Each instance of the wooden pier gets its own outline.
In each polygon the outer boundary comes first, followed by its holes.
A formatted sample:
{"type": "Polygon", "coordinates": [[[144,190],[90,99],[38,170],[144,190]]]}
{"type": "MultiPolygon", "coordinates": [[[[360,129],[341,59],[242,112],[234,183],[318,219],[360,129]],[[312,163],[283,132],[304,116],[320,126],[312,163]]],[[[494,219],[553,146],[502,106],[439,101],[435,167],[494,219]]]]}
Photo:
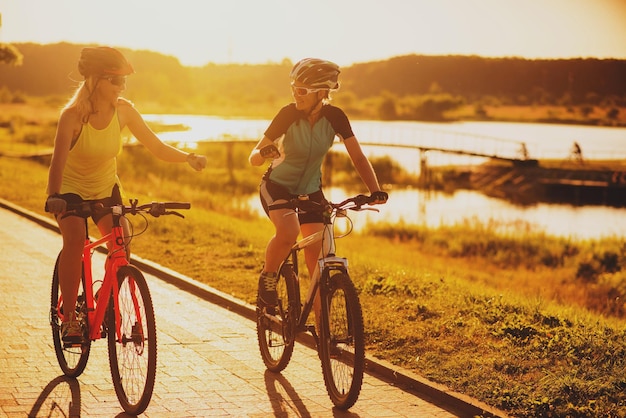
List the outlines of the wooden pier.
{"type": "Polygon", "coordinates": [[[595,204],[622,207],[626,207],[626,164],[618,162],[605,162],[595,161],[577,166],[567,162],[560,165],[552,161],[545,163],[538,161],[535,166],[508,164],[487,164],[475,167],[472,171],[470,178],[470,184],[473,189],[479,190],[488,195],[504,198],[521,203],[552,202],[568,203],[578,205],[586,205],[595,204]]]}

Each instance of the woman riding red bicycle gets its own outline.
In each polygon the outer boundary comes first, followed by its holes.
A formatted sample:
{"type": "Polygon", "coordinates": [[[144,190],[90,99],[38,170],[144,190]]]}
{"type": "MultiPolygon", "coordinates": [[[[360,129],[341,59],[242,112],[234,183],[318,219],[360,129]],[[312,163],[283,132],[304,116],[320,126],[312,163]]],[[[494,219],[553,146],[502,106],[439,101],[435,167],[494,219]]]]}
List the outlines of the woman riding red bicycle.
{"type": "MultiPolygon", "coordinates": [[[[82,50],[78,64],[78,71],[84,78],[70,100],[61,112],[57,127],[47,189],[46,210],[55,214],[63,239],[63,246],[59,260],[59,278],[65,313],[61,329],[64,342],[80,343],[83,338],[81,326],[74,316],[77,294],[81,278],[81,258],[85,237],[85,221],[81,218],[70,214],[64,216],[67,205],[88,201],[108,207],[116,203],[122,203],[123,190],[117,174],[116,157],[122,150],[121,130],[126,126],[137,140],[159,159],[175,163],[187,163],[198,172],[206,167],[206,157],[185,152],[162,142],[147,125],[132,103],[120,96],[126,85],[126,77],[134,72],[133,68],[119,50],[108,47],[89,47],[82,50]]],[[[95,211],[92,218],[103,235],[112,230],[112,215],[95,211]]]]}

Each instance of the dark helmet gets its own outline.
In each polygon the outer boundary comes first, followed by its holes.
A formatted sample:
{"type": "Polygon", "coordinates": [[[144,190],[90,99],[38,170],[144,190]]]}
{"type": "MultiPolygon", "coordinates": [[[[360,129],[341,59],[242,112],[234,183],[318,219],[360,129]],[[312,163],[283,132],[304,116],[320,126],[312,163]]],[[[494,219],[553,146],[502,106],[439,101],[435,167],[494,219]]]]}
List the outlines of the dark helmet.
{"type": "Polygon", "coordinates": [[[339,87],[338,78],[340,71],[338,65],[330,61],[314,58],[305,58],[295,64],[290,74],[291,81],[297,81],[314,88],[321,88],[336,89],[339,87]]]}
{"type": "Polygon", "coordinates": [[[90,76],[113,75],[128,75],[134,73],[134,69],[121,52],[113,48],[107,47],[86,47],[81,51],[81,55],[78,64],[78,68],[81,75],[86,78],[90,76]]]}

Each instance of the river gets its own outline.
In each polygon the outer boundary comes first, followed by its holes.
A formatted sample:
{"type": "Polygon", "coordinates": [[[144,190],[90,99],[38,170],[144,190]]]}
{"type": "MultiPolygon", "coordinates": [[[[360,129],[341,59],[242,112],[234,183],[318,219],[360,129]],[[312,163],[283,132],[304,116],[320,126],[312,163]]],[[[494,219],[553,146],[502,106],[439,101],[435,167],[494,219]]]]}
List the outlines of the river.
{"type": "MultiPolygon", "coordinates": [[[[398,147],[399,146],[429,145],[444,148],[474,148],[477,152],[513,157],[520,154],[520,146],[523,142],[530,158],[567,159],[574,142],[580,145],[584,158],[593,160],[614,159],[626,159],[626,129],[622,128],[526,123],[482,122],[438,123],[361,121],[352,121],[354,132],[362,143],[388,144],[384,146],[363,145],[364,151],[371,156],[388,155],[411,172],[419,172],[419,150],[398,147]]],[[[418,190],[391,190],[389,203],[380,207],[380,213],[368,212],[358,214],[355,223],[357,227],[380,221],[435,226],[462,223],[480,223],[508,231],[539,231],[547,234],[575,239],[591,239],[611,236],[626,237],[626,209],[603,206],[580,206],[540,203],[528,206],[520,206],[473,191],[460,190],[452,194],[418,190]]],[[[188,130],[158,134],[162,139],[193,147],[196,142],[227,139],[236,140],[258,140],[269,124],[269,120],[231,119],[203,116],[179,115],[145,115],[146,120],[171,125],[181,124],[187,126],[188,130]]],[[[460,156],[446,153],[428,152],[428,164],[478,164],[485,158],[460,156]]],[[[339,199],[345,196],[345,191],[333,188],[327,191],[330,199],[339,199]]],[[[249,203],[252,209],[261,212],[257,196],[250,196],[249,203]]],[[[340,150],[342,146],[338,144],[333,148],[340,150]]]]}

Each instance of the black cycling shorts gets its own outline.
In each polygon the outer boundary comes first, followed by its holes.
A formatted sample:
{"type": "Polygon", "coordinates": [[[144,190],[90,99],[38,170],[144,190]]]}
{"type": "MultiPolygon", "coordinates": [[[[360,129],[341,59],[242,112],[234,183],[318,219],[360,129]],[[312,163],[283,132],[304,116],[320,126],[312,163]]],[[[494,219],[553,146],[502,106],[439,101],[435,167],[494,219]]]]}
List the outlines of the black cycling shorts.
{"type": "MultiPolygon", "coordinates": [[[[115,185],[113,189],[110,197],[92,200],[83,200],[78,194],[72,193],[65,193],[60,195],[59,197],[66,201],[70,205],[76,205],[85,202],[91,202],[92,214],[91,217],[96,225],[108,212],[103,210],[99,210],[94,205],[101,203],[105,207],[109,207],[123,203],[120,191],[118,185],[115,185]]],[[[74,216],[76,215],[69,214],[66,216],[74,216]]]]}
{"type": "MultiPolygon", "coordinates": [[[[260,194],[260,198],[264,211],[269,217],[269,211],[275,209],[286,208],[279,203],[280,207],[276,208],[272,207],[277,200],[286,200],[288,201],[299,196],[292,194],[283,186],[264,178],[261,183],[259,188],[260,194]]],[[[305,213],[298,213],[299,224],[316,223],[324,223],[324,218],[322,212],[309,212],[305,213]]],[[[316,202],[321,204],[326,201],[322,191],[319,190],[313,193],[308,194],[309,200],[316,202]]]]}

